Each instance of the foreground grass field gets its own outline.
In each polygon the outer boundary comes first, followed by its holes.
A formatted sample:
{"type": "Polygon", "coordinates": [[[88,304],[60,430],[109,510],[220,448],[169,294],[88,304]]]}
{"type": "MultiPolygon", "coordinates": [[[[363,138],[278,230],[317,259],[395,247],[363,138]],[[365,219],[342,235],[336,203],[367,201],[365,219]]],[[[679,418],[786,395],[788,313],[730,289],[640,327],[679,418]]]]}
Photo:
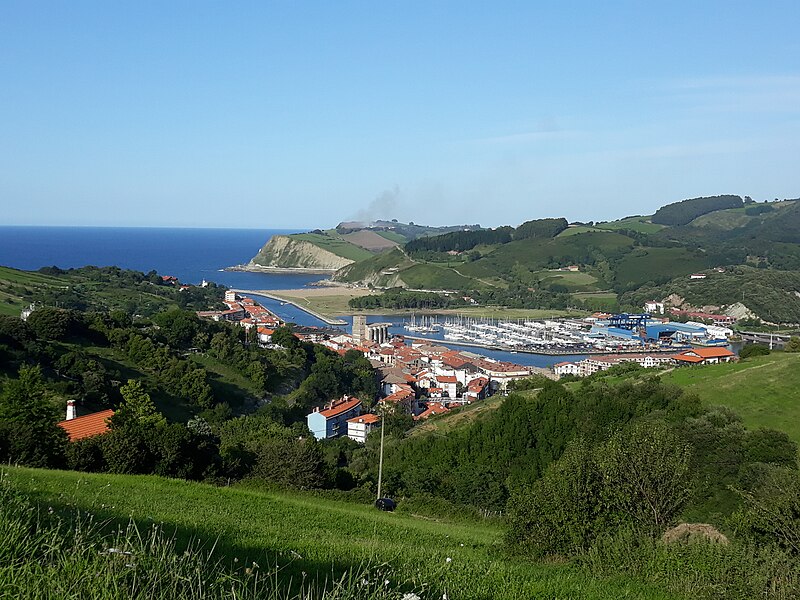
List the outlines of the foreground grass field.
{"type": "Polygon", "coordinates": [[[749,358],[737,363],[693,367],[676,369],[662,376],[663,381],[680,385],[697,394],[707,403],[732,407],[741,417],[747,427],[765,427],[784,431],[800,445],[800,353],[775,352],[767,356],[749,358]]]}
{"type": "Polygon", "coordinates": [[[167,532],[174,531],[179,549],[191,538],[200,540],[233,567],[255,563],[276,567],[280,578],[294,583],[316,577],[323,579],[369,565],[380,569],[392,587],[402,590],[428,590],[424,598],[474,599],[659,598],[677,597],[627,578],[593,579],[571,565],[540,565],[502,555],[498,546],[501,529],[482,523],[450,523],[397,513],[383,513],[367,506],[325,499],[299,493],[271,492],[211,487],[206,485],[141,476],[94,475],[71,472],[10,468],[6,470],[12,484],[47,509],[62,512],[83,510],[107,521],[109,530],[135,519],[141,531],[160,523],[167,532]]]}

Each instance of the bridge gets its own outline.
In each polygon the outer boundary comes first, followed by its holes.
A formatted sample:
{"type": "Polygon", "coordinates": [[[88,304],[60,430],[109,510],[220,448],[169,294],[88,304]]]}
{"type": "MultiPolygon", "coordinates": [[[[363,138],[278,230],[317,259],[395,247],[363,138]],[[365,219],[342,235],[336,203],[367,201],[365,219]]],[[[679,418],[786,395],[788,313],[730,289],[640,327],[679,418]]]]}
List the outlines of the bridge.
{"type": "Polygon", "coordinates": [[[789,342],[791,337],[791,335],[760,332],[749,332],[741,331],[736,333],[738,333],[744,342],[761,344],[769,346],[770,349],[783,349],[785,345],[789,342]]]}

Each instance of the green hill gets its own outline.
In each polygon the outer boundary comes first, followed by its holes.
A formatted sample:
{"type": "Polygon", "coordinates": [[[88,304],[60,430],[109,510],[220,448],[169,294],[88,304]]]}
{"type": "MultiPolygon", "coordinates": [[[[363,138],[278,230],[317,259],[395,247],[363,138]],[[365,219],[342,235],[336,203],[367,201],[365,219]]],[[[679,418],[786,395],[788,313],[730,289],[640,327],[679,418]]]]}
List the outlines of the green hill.
{"type": "Polygon", "coordinates": [[[351,283],[369,284],[379,287],[389,288],[398,287],[406,287],[414,289],[434,289],[438,290],[479,289],[485,287],[484,283],[472,278],[462,271],[462,263],[454,261],[458,266],[452,268],[446,264],[429,263],[412,259],[398,248],[372,257],[340,269],[334,276],[333,280],[351,283]]]}
{"type": "MultiPolygon", "coordinates": [[[[217,557],[232,568],[256,562],[267,573],[274,569],[274,580],[288,588],[301,582],[333,578],[350,569],[360,573],[371,567],[369,576],[386,579],[391,590],[414,590],[428,598],[478,599],[561,598],[677,598],[626,577],[593,579],[573,565],[563,564],[541,565],[499,554],[495,546],[501,535],[500,529],[487,522],[453,522],[416,516],[412,511],[386,514],[364,504],[348,503],[296,492],[263,492],[246,489],[224,488],[147,476],[99,475],[71,472],[13,468],[6,471],[13,485],[44,507],[66,515],[78,510],[88,512],[109,531],[134,520],[144,532],[159,523],[169,536],[173,531],[180,549],[191,539],[199,540],[207,550],[213,546],[217,557]]],[[[358,598],[357,592],[337,598],[358,598]]]]}
{"type": "Polygon", "coordinates": [[[775,352],[767,356],[755,357],[736,363],[676,369],[662,376],[663,381],[679,385],[695,393],[707,403],[732,407],[741,417],[745,425],[752,428],[765,427],[786,432],[794,441],[800,444],[800,402],[797,397],[800,386],[800,353],[775,352]]]}
{"type": "Polygon", "coordinates": [[[765,321],[779,323],[800,323],[800,271],[783,271],[743,266],[739,266],[719,272],[709,272],[704,280],[691,280],[686,276],[679,277],[661,285],[644,285],[621,296],[621,302],[627,305],[640,306],[646,301],[653,299],[661,299],[673,295],[680,297],[687,304],[698,307],[710,305],[719,306],[741,303],[765,321]]]}

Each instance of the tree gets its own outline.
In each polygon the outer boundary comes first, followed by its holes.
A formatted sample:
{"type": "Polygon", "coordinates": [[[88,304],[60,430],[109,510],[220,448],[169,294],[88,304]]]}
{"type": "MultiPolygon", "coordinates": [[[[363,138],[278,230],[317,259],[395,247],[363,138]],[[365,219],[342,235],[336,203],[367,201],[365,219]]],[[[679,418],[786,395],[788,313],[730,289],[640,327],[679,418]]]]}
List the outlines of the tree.
{"type": "Polygon", "coordinates": [[[299,340],[295,337],[290,328],[285,326],[283,327],[279,327],[275,329],[271,337],[272,343],[287,349],[296,348],[299,344],[299,340]]]}
{"type": "Polygon", "coordinates": [[[509,529],[506,539],[509,543],[538,557],[557,554],[572,555],[586,551],[601,530],[603,518],[602,492],[604,483],[591,449],[583,440],[578,439],[569,446],[560,460],[549,467],[542,478],[532,484],[518,487],[508,501],[509,529]]]}
{"type": "Polygon", "coordinates": [[[118,429],[130,425],[137,425],[143,427],[150,427],[166,425],[166,418],[158,412],[148,393],[145,392],[140,382],[130,378],[126,384],[119,389],[124,400],[111,419],[111,429],[118,429]]]}
{"type": "Polygon", "coordinates": [[[800,336],[792,336],[789,341],[786,345],[784,349],[787,352],[800,352],[800,336]]]}
{"type": "Polygon", "coordinates": [[[768,346],[760,344],[747,344],[740,350],[739,355],[740,359],[744,359],[756,356],[760,356],[769,355],[771,351],[768,346]]]}
{"type": "Polygon", "coordinates": [[[27,322],[30,327],[38,338],[49,340],[58,340],[63,338],[72,333],[76,323],[76,317],[73,311],[49,307],[39,307],[28,318],[27,322]]]}
{"type": "Polygon", "coordinates": [[[622,521],[631,520],[635,526],[652,535],[658,535],[664,531],[690,498],[691,476],[690,471],[691,447],[680,439],[670,426],[662,422],[645,422],[636,423],[616,433],[598,451],[598,464],[605,484],[604,489],[605,501],[613,512],[612,518],[622,521]]]}
{"type": "Polygon", "coordinates": [[[18,378],[7,382],[0,394],[0,456],[3,462],[9,461],[33,467],[57,467],[64,464],[64,453],[67,440],[66,432],[58,425],[60,411],[46,396],[46,392],[39,366],[24,366],[19,369],[18,378]]]}

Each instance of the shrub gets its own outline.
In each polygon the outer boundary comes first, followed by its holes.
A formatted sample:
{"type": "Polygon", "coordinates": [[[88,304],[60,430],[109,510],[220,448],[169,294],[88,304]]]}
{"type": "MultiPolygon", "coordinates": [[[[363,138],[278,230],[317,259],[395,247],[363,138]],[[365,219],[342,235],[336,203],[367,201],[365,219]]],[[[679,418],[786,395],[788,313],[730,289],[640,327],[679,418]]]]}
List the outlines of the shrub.
{"type": "Polygon", "coordinates": [[[508,502],[509,526],[507,540],[512,546],[536,557],[551,555],[576,555],[587,550],[603,526],[603,506],[601,501],[603,481],[591,449],[580,439],[570,445],[560,460],[549,467],[542,478],[536,481],[530,486],[523,486],[514,493],[508,502]]]}
{"type": "Polygon", "coordinates": [[[743,347],[739,352],[739,356],[742,360],[750,357],[759,356],[769,355],[771,351],[768,346],[759,344],[748,344],[743,347]]]}

